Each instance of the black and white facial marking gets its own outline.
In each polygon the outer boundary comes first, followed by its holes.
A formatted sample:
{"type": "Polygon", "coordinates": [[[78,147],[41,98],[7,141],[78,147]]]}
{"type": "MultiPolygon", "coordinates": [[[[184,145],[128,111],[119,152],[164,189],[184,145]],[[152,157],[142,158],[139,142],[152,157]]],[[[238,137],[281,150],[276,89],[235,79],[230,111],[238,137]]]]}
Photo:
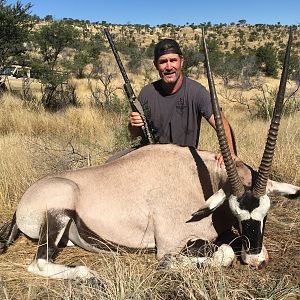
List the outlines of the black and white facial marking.
{"type": "Polygon", "coordinates": [[[265,195],[259,198],[254,197],[251,191],[249,190],[244,193],[244,195],[239,199],[235,196],[230,196],[229,200],[229,204],[232,211],[238,220],[240,229],[240,233],[243,238],[243,247],[245,251],[249,254],[259,254],[262,249],[262,245],[264,229],[265,222],[268,211],[270,207],[270,201],[269,196],[265,195]]]}

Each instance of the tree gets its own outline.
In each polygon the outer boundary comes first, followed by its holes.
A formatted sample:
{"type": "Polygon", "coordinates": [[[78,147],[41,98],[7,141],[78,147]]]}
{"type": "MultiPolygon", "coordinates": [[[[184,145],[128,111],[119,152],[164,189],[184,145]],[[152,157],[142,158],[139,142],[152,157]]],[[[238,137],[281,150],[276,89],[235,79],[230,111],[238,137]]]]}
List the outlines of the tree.
{"type": "Polygon", "coordinates": [[[154,51],[156,44],[154,40],[152,40],[150,44],[145,50],[145,56],[148,58],[153,60],[154,56],[154,51]]]}
{"type": "Polygon", "coordinates": [[[112,81],[116,78],[117,74],[111,67],[106,59],[102,62],[98,61],[93,64],[89,74],[88,75],[88,84],[92,95],[92,99],[94,100],[96,106],[102,109],[105,109],[109,111],[115,111],[120,112],[124,106],[121,102],[128,103],[125,101],[119,101],[116,95],[116,91],[121,88],[114,85],[112,81]]]}
{"type": "MultiPolygon", "coordinates": [[[[295,50],[294,50],[292,51],[291,51],[289,63],[289,75],[290,79],[295,80],[299,82],[300,78],[300,60],[299,56],[295,50]]],[[[283,51],[279,51],[278,55],[280,66],[281,69],[283,66],[285,51],[281,50],[283,51]]],[[[297,49],[296,46],[295,49],[297,49]]]]}
{"type": "Polygon", "coordinates": [[[198,67],[201,61],[202,62],[204,60],[204,56],[197,47],[184,47],[183,50],[184,59],[183,72],[188,76],[191,74],[193,67],[198,67]]]}
{"type": "Polygon", "coordinates": [[[85,41],[81,41],[77,43],[75,56],[73,60],[64,64],[68,70],[69,70],[78,78],[85,78],[85,72],[84,74],[85,67],[89,64],[93,64],[99,60],[100,53],[106,49],[103,38],[100,34],[96,34],[89,39],[85,41]]]}
{"type": "Polygon", "coordinates": [[[244,57],[243,57],[241,61],[242,71],[241,75],[239,78],[239,86],[243,89],[249,89],[254,88],[252,87],[256,85],[256,79],[253,80],[253,77],[257,75],[258,71],[256,63],[256,59],[254,55],[250,54],[249,54],[244,57]]]}
{"type": "MultiPolygon", "coordinates": [[[[218,41],[214,38],[210,38],[210,36],[206,41],[207,45],[207,49],[209,54],[210,62],[211,67],[213,71],[218,68],[218,65],[222,62],[223,58],[223,54],[222,53],[219,49],[219,45],[218,41]]],[[[201,43],[200,50],[203,54],[204,51],[203,46],[201,43]]]]}
{"type": "Polygon", "coordinates": [[[248,22],[244,19],[242,19],[238,21],[239,25],[244,25],[248,22]]]}
{"type": "Polygon", "coordinates": [[[23,5],[18,1],[13,5],[6,5],[6,0],[0,0],[0,63],[0,67],[10,63],[10,61],[15,61],[17,56],[22,55],[26,50],[25,43],[28,39],[29,34],[34,25],[34,18],[30,16],[29,12],[32,6],[30,3],[23,5]]]}
{"type": "Polygon", "coordinates": [[[236,79],[241,75],[242,71],[242,56],[238,53],[227,53],[223,54],[220,54],[218,58],[220,58],[214,62],[213,67],[214,72],[222,78],[225,87],[228,87],[230,79],[236,79]]]}
{"type": "Polygon", "coordinates": [[[44,89],[42,97],[42,102],[45,108],[51,110],[57,110],[69,104],[76,105],[78,104],[74,93],[74,88],[67,82],[68,74],[62,68],[62,64],[59,64],[58,58],[66,48],[75,48],[79,41],[79,33],[73,26],[69,25],[62,21],[56,21],[47,26],[42,27],[40,31],[34,34],[34,39],[37,49],[42,59],[42,61],[35,60],[35,67],[38,71],[40,76],[39,77],[44,86],[44,89]]]}
{"type": "Polygon", "coordinates": [[[275,50],[270,43],[267,43],[267,44],[258,48],[256,52],[257,65],[260,70],[266,74],[264,75],[276,77],[278,73],[277,69],[278,67],[278,63],[275,50]]]}
{"type": "Polygon", "coordinates": [[[54,19],[52,15],[47,15],[44,17],[44,21],[51,23],[55,20],[54,19]]]}
{"type": "Polygon", "coordinates": [[[38,47],[43,60],[50,68],[52,70],[55,68],[59,54],[61,54],[64,49],[68,47],[75,47],[79,40],[79,33],[73,26],[69,25],[62,21],[57,21],[42,27],[40,31],[35,33],[34,40],[38,47]]]}
{"type": "Polygon", "coordinates": [[[127,41],[125,40],[119,40],[116,42],[116,46],[118,50],[122,53],[127,56],[127,61],[128,61],[127,65],[130,71],[137,74],[141,66],[143,56],[144,57],[145,50],[144,48],[140,48],[136,42],[132,39],[127,41]]]}

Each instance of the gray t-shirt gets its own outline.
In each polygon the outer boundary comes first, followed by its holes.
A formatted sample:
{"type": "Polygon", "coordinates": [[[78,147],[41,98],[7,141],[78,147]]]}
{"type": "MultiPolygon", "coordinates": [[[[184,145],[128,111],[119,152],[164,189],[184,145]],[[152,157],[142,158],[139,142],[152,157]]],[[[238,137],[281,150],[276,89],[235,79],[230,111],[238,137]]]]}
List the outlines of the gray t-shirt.
{"type": "Polygon", "coordinates": [[[210,94],[201,84],[184,76],[182,87],[175,93],[170,95],[165,93],[162,88],[162,80],[159,80],[144,87],[139,94],[138,98],[144,110],[146,117],[154,131],[155,140],[159,143],[171,143],[180,145],[197,147],[198,145],[201,120],[202,116],[208,120],[213,114],[211,105],[210,94]]]}

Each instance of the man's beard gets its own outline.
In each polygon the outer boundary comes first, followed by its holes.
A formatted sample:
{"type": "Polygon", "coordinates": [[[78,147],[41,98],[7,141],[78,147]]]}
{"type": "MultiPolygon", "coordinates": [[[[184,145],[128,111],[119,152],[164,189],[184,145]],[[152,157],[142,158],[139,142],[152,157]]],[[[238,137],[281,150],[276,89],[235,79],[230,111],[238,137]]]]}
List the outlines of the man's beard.
{"type": "Polygon", "coordinates": [[[166,73],[166,72],[162,74],[162,80],[167,84],[175,84],[180,76],[180,74],[179,73],[175,71],[176,72],[170,72],[166,73]],[[168,76],[166,75],[170,75],[169,74],[173,76],[168,76]]]}

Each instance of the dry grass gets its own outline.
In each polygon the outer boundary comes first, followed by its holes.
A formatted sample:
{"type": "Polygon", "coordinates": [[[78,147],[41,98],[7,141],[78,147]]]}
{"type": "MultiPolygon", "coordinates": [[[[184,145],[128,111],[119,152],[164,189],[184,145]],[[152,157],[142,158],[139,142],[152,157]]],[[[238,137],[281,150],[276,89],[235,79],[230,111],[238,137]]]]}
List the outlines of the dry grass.
{"type": "MultiPolygon", "coordinates": [[[[272,199],[272,206],[266,226],[265,243],[270,253],[272,263],[264,270],[258,271],[242,265],[237,260],[232,268],[219,270],[207,269],[191,269],[181,268],[170,270],[158,270],[154,254],[145,253],[121,255],[110,253],[93,254],[74,247],[66,249],[58,256],[58,262],[66,264],[84,264],[99,272],[101,282],[56,281],[36,277],[26,271],[27,266],[34,256],[37,246],[22,237],[4,254],[0,258],[0,299],[152,299],[163,300],[198,299],[299,299],[300,260],[298,251],[299,247],[299,206],[296,202],[277,197],[272,199]]],[[[69,108],[62,112],[53,114],[26,106],[17,97],[5,96],[0,102],[0,217],[1,223],[10,218],[22,194],[30,184],[43,175],[67,169],[102,163],[120,144],[119,138],[122,131],[117,129],[124,126],[127,116],[120,116],[93,108],[86,102],[81,108],[69,108]]],[[[240,158],[254,167],[258,166],[262,153],[268,126],[266,122],[250,119],[248,113],[238,106],[224,103],[223,108],[235,131],[240,158]]],[[[293,117],[282,121],[276,153],[272,171],[272,177],[300,185],[299,167],[300,153],[299,112],[293,117]]],[[[217,151],[218,147],[214,131],[203,122],[200,148],[217,151]]],[[[83,96],[85,88],[81,87],[83,96]]]]}
{"type": "Polygon", "coordinates": [[[9,134],[1,137],[0,142],[1,155],[0,162],[0,203],[2,207],[14,208],[18,200],[22,194],[37,177],[36,171],[31,168],[32,162],[28,153],[24,147],[21,136],[16,134],[9,134]],[[26,172],[26,170],[31,170],[31,172],[26,172]]]}
{"type": "Polygon", "coordinates": [[[31,136],[38,136],[42,135],[79,136],[79,135],[88,139],[98,139],[105,144],[111,143],[111,127],[114,123],[116,126],[120,125],[120,116],[111,113],[109,117],[106,112],[91,108],[90,106],[84,106],[80,108],[67,108],[64,112],[55,114],[44,111],[41,107],[39,111],[37,111],[26,108],[26,104],[16,97],[11,95],[5,95],[1,101],[0,110],[0,133],[5,134],[16,132],[22,135],[31,136]]]}
{"type": "Polygon", "coordinates": [[[18,245],[14,245],[9,252],[3,255],[0,263],[2,280],[0,288],[0,299],[99,299],[103,300],[126,299],[155,299],[160,300],[164,299],[181,300],[191,299],[195,300],[208,299],[224,299],[228,300],[243,299],[298,299],[299,288],[290,274],[274,273],[268,271],[255,271],[246,266],[241,267],[237,261],[231,269],[188,268],[190,269],[180,267],[168,270],[159,270],[153,254],[126,254],[121,256],[111,253],[100,254],[88,253],[79,249],[67,249],[59,256],[59,262],[73,264],[86,264],[99,272],[99,281],[82,282],[78,281],[62,281],[38,278],[26,272],[26,266],[34,255],[35,247],[21,239],[18,245]],[[14,253],[18,252],[17,263],[14,253]]]}

